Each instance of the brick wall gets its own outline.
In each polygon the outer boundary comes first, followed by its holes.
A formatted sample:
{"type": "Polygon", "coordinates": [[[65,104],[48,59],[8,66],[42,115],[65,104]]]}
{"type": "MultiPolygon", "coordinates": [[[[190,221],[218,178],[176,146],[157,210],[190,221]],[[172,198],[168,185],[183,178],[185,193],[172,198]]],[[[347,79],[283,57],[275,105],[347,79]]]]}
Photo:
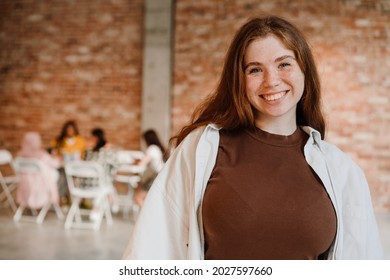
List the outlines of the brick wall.
{"type": "Polygon", "coordinates": [[[142,57],[143,0],[114,0],[110,1],[66,0],[1,0],[0,6],[0,147],[4,147],[15,153],[18,149],[21,138],[24,132],[31,130],[40,132],[46,145],[59,134],[63,123],[69,119],[76,119],[82,135],[88,136],[90,129],[97,126],[105,129],[109,141],[121,147],[139,149],[141,106],[142,57]]]}
{"type": "Polygon", "coordinates": [[[331,0],[327,1],[317,0],[296,1],[284,0],[269,1],[247,0],[215,1],[203,0],[176,0],[175,63],[174,74],[173,131],[177,132],[181,126],[188,121],[193,107],[203,98],[215,88],[222,66],[224,56],[235,31],[246,21],[247,17],[268,13],[283,16],[298,25],[308,37],[316,57],[323,85],[324,95],[324,106],[329,127],[327,139],[336,144],[355,159],[364,170],[370,184],[374,203],[378,211],[390,209],[390,38],[390,0],[331,0]]]}
{"type": "MultiPolygon", "coordinates": [[[[63,122],[70,118],[77,120],[82,134],[86,136],[92,127],[101,126],[106,130],[110,141],[117,145],[128,148],[139,148],[141,108],[143,0],[80,1],[68,0],[1,0],[0,6],[0,146],[16,152],[23,133],[29,129],[41,132],[46,146],[58,134],[63,122]]],[[[248,0],[176,0],[174,59],[172,132],[176,133],[188,120],[193,109],[216,85],[228,45],[235,31],[251,16],[267,13],[283,16],[300,26],[312,45],[318,64],[324,91],[324,103],[329,129],[327,139],[336,144],[353,157],[364,170],[370,184],[375,206],[379,210],[390,210],[390,73],[390,2],[386,0],[304,0],[300,1],[280,0],[270,1],[248,0]]]]}

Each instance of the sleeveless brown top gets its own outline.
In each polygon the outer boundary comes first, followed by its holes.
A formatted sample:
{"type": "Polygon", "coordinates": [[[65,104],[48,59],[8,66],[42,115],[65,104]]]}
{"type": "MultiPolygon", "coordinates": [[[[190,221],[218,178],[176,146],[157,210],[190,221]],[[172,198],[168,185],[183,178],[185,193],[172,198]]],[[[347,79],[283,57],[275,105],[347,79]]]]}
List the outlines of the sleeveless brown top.
{"type": "Polygon", "coordinates": [[[220,142],[216,163],[208,183],[204,196],[202,211],[205,239],[205,259],[321,259],[327,252],[335,238],[336,230],[336,215],[331,201],[321,181],[307,163],[304,157],[303,148],[309,136],[299,128],[291,136],[282,136],[268,133],[259,129],[252,131],[220,131],[220,142]]]}

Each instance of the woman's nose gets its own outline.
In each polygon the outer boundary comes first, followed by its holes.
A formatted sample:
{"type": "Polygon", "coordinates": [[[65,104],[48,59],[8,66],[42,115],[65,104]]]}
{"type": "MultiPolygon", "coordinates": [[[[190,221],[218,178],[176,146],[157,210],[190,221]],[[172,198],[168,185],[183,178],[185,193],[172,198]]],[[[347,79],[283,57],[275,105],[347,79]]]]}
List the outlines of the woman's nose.
{"type": "Polygon", "coordinates": [[[280,76],[278,71],[276,70],[268,70],[267,72],[266,70],[263,81],[263,86],[269,88],[277,86],[280,82],[280,76]]]}

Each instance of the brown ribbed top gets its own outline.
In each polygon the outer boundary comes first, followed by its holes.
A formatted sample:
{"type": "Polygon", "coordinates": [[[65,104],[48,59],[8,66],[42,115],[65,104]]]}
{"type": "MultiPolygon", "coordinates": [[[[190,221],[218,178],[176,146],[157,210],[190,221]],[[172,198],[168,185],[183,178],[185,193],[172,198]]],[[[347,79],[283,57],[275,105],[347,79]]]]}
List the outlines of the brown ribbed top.
{"type": "Polygon", "coordinates": [[[320,180],[307,163],[304,157],[303,148],[309,136],[299,129],[289,136],[282,136],[273,134],[257,129],[253,131],[230,132],[222,130],[220,134],[220,141],[217,159],[205,192],[202,209],[205,238],[205,259],[317,259],[328,250],[334,239],[336,232],[336,215],[332,204],[320,180]]]}

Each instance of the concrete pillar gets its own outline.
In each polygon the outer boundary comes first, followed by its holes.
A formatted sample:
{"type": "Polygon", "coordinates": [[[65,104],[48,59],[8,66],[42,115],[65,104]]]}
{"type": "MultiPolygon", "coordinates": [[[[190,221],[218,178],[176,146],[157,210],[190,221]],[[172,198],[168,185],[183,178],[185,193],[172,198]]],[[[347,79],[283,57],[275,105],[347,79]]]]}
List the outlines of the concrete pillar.
{"type": "Polygon", "coordinates": [[[166,147],[170,137],[171,127],[171,108],[172,82],[173,28],[174,0],[145,0],[144,31],[143,75],[142,108],[142,122],[141,124],[142,132],[148,129],[155,129],[166,147]]]}

